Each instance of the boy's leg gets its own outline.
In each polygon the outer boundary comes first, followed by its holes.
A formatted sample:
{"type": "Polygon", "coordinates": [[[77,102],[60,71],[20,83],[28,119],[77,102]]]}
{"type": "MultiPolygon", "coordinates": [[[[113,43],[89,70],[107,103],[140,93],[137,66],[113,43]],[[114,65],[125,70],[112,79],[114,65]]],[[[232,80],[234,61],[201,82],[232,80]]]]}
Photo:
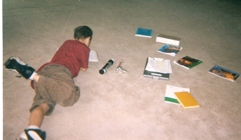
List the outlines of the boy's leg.
{"type": "MultiPolygon", "coordinates": [[[[59,88],[55,89],[54,88],[51,92],[55,93],[51,95],[56,102],[63,106],[71,106],[78,101],[80,94],[79,88],[74,85],[74,81],[73,81],[71,72],[66,68],[62,66],[58,65],[59,66],[51,66],[50,70],[56,74],[56,72],[60,74],[62,76],[55,76],[54,74],[54,79],[47,77],[52,75],[50,71],[50,75],[49,75],[49,71],[45,71],[48,75],[43,76],[42,79],[46,79],[41,82],[39,80],[41,76],[40,75],[36,73],[34,69],[23,62],[18,58],[14,57],[10,57],[4,64],[6,68],[12,70],[16,71],[21,74],[24,78],[34,80],[36,84],[37,83],[42,83],[40,87],[45,87],[49,86],[53,84],[57,84],[59,88]],[[66,81],[63,83],[59,81],[61,81],[66,81]],[[53,69],[52,67],[57,67],[53,69]]],[[[47,100],[43,99],[46,103],[33,104],[33,108],[31,110],[29,121],[29,128],[24,130],[26,131],[21,135],[21,136],[23,140],[31,140],[31,137],[35,137],[34,140],[45,140],[46,135],[45,132],[40,130],[40,127],[43,121],[44,117],[44,115],[47,115],[51,113],[56,103],[54,102],[49,103],[50,100],[47,100]]],[[[46,88],[40,88],[37,95],[41,96],[41,98],[45,98],[49,99],[48,96],[48,92],[42,90],[46,88]]],[[[38,90],[38,86],[35,86],[35,92],[37,88],[38,90]]],[[[50,86],[53,87],[57,87],[55,86],[50,86]]],[[[43,69],[42,72],[44,71],[43,69]]]]}
{"type": "Polygon", "coordinates": [[[19,58],[17,57],[10,57],[4,64],[7,69],[12,70],[18,72],[22,76],[27,79],[31,79],[32,78],[31,76],[35,73],[35,69],[30,66],[29,66],[19,58]]]}
{"type": "Polygon", "coordinates": [[[33,109],[30,113],[29,122],[29,126],[31,125],[38,126],[40,128],[43,121],[45,115],[49,109],[49,108],[48,104],[44,103],[40,105],[33,109]]]}
{"type": "MultiPolygon", "coordinates": [[[[44,117],[44,116],[49,109],[49,108],[48,104],[44,103],[39,105],[31,111],[29,119],[29,127],[23,131],[22,135],[21,133],[20,140],[45,140],[46,136],[46,134],[44,131],[40,130],[40,127],[43,121],[44,117]]],[[[17,72],[23,76],[24,78],[33,80],[37,82],[39,78],[39,76],[36,72],[35,74],[35,69],[30,66],[29,66],[24,62],[19,59],[20,58],[14,57],[10,57],[4,64],[7,69],[12,70],[17,72]]]]}
{"type": "Polygon", "coordinates": [[[29,127],[26,129],[24,131],[21,135],[20,138],[20,140],[45,140],[46,136],[46,133],[44,131],[40,130],[41,125],[43,121],[45,115],[49,109],[49,108],[48,104],[44,103],[39,105],[30,112],[29,123],[29,127]]]}
{"type": "Polygon", "coordinates": [[[72,78],[72,73],[65,67],[57,64],[54,64],[46,66],[38,72],[40,76],[37,82],[35,80],[34,84],[35,92],[39,94],[41,96],[40,100],[44,100],[50,107],[49,113],[50,113],[52,109],[53,103],[56,104],[56,103],[64,107],[74,105],[78,100],[80,96],[80,89],[76,86],[75,85],[74,81],[72,78]]]}

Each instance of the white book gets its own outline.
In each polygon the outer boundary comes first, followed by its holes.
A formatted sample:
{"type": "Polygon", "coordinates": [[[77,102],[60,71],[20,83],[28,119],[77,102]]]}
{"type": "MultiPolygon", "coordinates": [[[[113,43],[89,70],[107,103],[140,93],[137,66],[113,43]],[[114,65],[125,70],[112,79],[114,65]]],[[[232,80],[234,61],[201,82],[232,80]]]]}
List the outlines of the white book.
{"type": "Polygon", "coordinates": [[[96,51],[92,50],[91,50],[89,54],[89,62],[99,62],[98,56],[96,51]]]}
{"type": "Polygon", "coordinates": [[[179,87],[170,85],[166,85],[166,90],[164,100],[165,102],[175,104],[180,104],[176,97],[175,92],[183,92],[185,91],[190,93],[190,89],[188,88],[179,87]]]}
{"type": "Polygon", "coordinates": [[[158,42],[166,44],[174,45],[175,46],[179,46],[180,40],[180,38],[176,37],[169,36],[167,35],[159,34],[156,38],[156,42],[158,42]]]}

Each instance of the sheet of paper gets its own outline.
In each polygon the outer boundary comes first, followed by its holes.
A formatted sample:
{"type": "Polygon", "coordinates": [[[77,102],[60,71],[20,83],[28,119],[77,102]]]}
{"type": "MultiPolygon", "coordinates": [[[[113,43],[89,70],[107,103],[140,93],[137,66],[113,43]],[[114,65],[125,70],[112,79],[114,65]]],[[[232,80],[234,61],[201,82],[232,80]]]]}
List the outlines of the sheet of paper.
{"type": "Polygon", "coordinates": [[[154,72],[168,73],[172,73],[171,64],[170,65],[170,60],[166,60],[161,58],[153,58],[149,57],[148,60],[147,67],[146,65],[146,70],[154,72]]]}
{"type": "Polygon", "coordinates": [[[89,54],[89,62],[99,62],[98,56],[96,51],[92,50],[91,50],[89,54]]]}

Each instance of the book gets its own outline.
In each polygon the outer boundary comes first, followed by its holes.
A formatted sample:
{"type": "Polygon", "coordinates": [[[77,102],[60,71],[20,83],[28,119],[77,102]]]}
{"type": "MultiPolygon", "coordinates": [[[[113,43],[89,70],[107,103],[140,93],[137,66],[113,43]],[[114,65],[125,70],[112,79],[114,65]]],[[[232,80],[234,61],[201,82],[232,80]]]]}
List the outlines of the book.
{"type": "Polygon", "coordinates": [[[135,36],[142,37],[151,38],[152,36],[152,29],[142,28],[138,27],[140,28],[137,28],[135,35],[135,36]]]}
{"type": "Polygon", "coordinates": [[[168,103],[177,104],[179,105],[180,104],[176,97],[174,93],[177,92],[182,92],[187,91],[185,92],[190,92],[190,89],[188,88],[179,87],[170,85],[166,85],[166,89],[165,94],[164,101],[168,103]]]}
{"type": "Polygon", "coordinates": [[[171,65],[170,64],[170,60],[166,60],[161,58],[154,58],[148,57],[146,60],[146,62],[143,74],[144,77],[148,77],[156,79],[169,79],[170,73],[172,73],[171,65]]]}
{"type": "Polygon", "coordinates": [[[182,40],[178,37],[171,36],[162,34],[158,34],[160,35],[157,35],[156,40],[156,42],[158,42],[166,44],[170,44],[175,46],[179,46],[180,40],[182,40]]]}
{"type": "Polygon", "coordinates": [[[183,48],[181,47],[168,44],[165,44],[165,45],[161,47],[158,51],[158,52],[169,55],[174,56],[183,48]]]}
{"type": "Polygon", "coordinates": [[[214,65],[208,72],[212,74],[225,79],[233,82],[240,76],[240,74],[232,70],[222,67],[218,65],[214,65]]]}
{"type": "Polygon", "coordinates": [[[96,51],[92,50],[90,50],[89,57],[89,62],[99,62],[99,59],[96,51]]]}
{"type": "Polygon", "coordinates": [[[161,58],[157,58],[153,57],[153,58],[151,57],[146,58],[148,59],[146,67],[146,70],[154,72],[167,73],[172,73],[171,64],[170,65],[170,60],[161,58]]]}
{"type": "Polygon", "coordinates": [[[146,77],[147,77],[159,80],[161,79],[168,80],[170,78],[170,74],[169,73],[165,73],[153,72],[145,70],[144,71],[143,76],[146,77]]]}
{"type": "Polygon", "coordinates": [[[202,61],[198,59],[188,56],[185,56],[181,58],[173,62],[173,63],[183,67],[187,69],[190,69],[202,63],[202,61]]]}
{"type": "Polygon", "coordinates": [[[200,107],[199,103],[198,103],[194,97],[188,92],[175,92],[174,94],[176,95],[177,99],[184,109],[185,108],[191,108],[200,107]]]}

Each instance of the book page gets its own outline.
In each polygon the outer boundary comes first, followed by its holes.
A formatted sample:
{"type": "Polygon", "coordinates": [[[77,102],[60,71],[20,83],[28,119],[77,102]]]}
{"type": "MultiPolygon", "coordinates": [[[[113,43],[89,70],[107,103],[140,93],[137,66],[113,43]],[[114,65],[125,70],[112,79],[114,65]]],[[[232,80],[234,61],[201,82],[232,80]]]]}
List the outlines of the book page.
{"type": "Polygon", "coordinates": [[[170,85],[166,85],[166,89],[165,96],[173,98],[177,99],[175,98],[177,97],[173,94],[176,92],[190,92],[190,89],[188,88],[179,87],[170,85]]]}
{"type": "Polygon", "coordinates": [[[89,54],[89,62],[99,62],[98,56],[96,51],[92,50],[91,50],[89,54]]]}
{"type": "Polygon", "coordinates": [[[170,60],[166,60],[161,58],[153,58],[149,57],[148,60],[147,67],[146,65],[146,70],[154,72],[167,73],[172,73],[171,64],[170,65],[170,60]]]}

